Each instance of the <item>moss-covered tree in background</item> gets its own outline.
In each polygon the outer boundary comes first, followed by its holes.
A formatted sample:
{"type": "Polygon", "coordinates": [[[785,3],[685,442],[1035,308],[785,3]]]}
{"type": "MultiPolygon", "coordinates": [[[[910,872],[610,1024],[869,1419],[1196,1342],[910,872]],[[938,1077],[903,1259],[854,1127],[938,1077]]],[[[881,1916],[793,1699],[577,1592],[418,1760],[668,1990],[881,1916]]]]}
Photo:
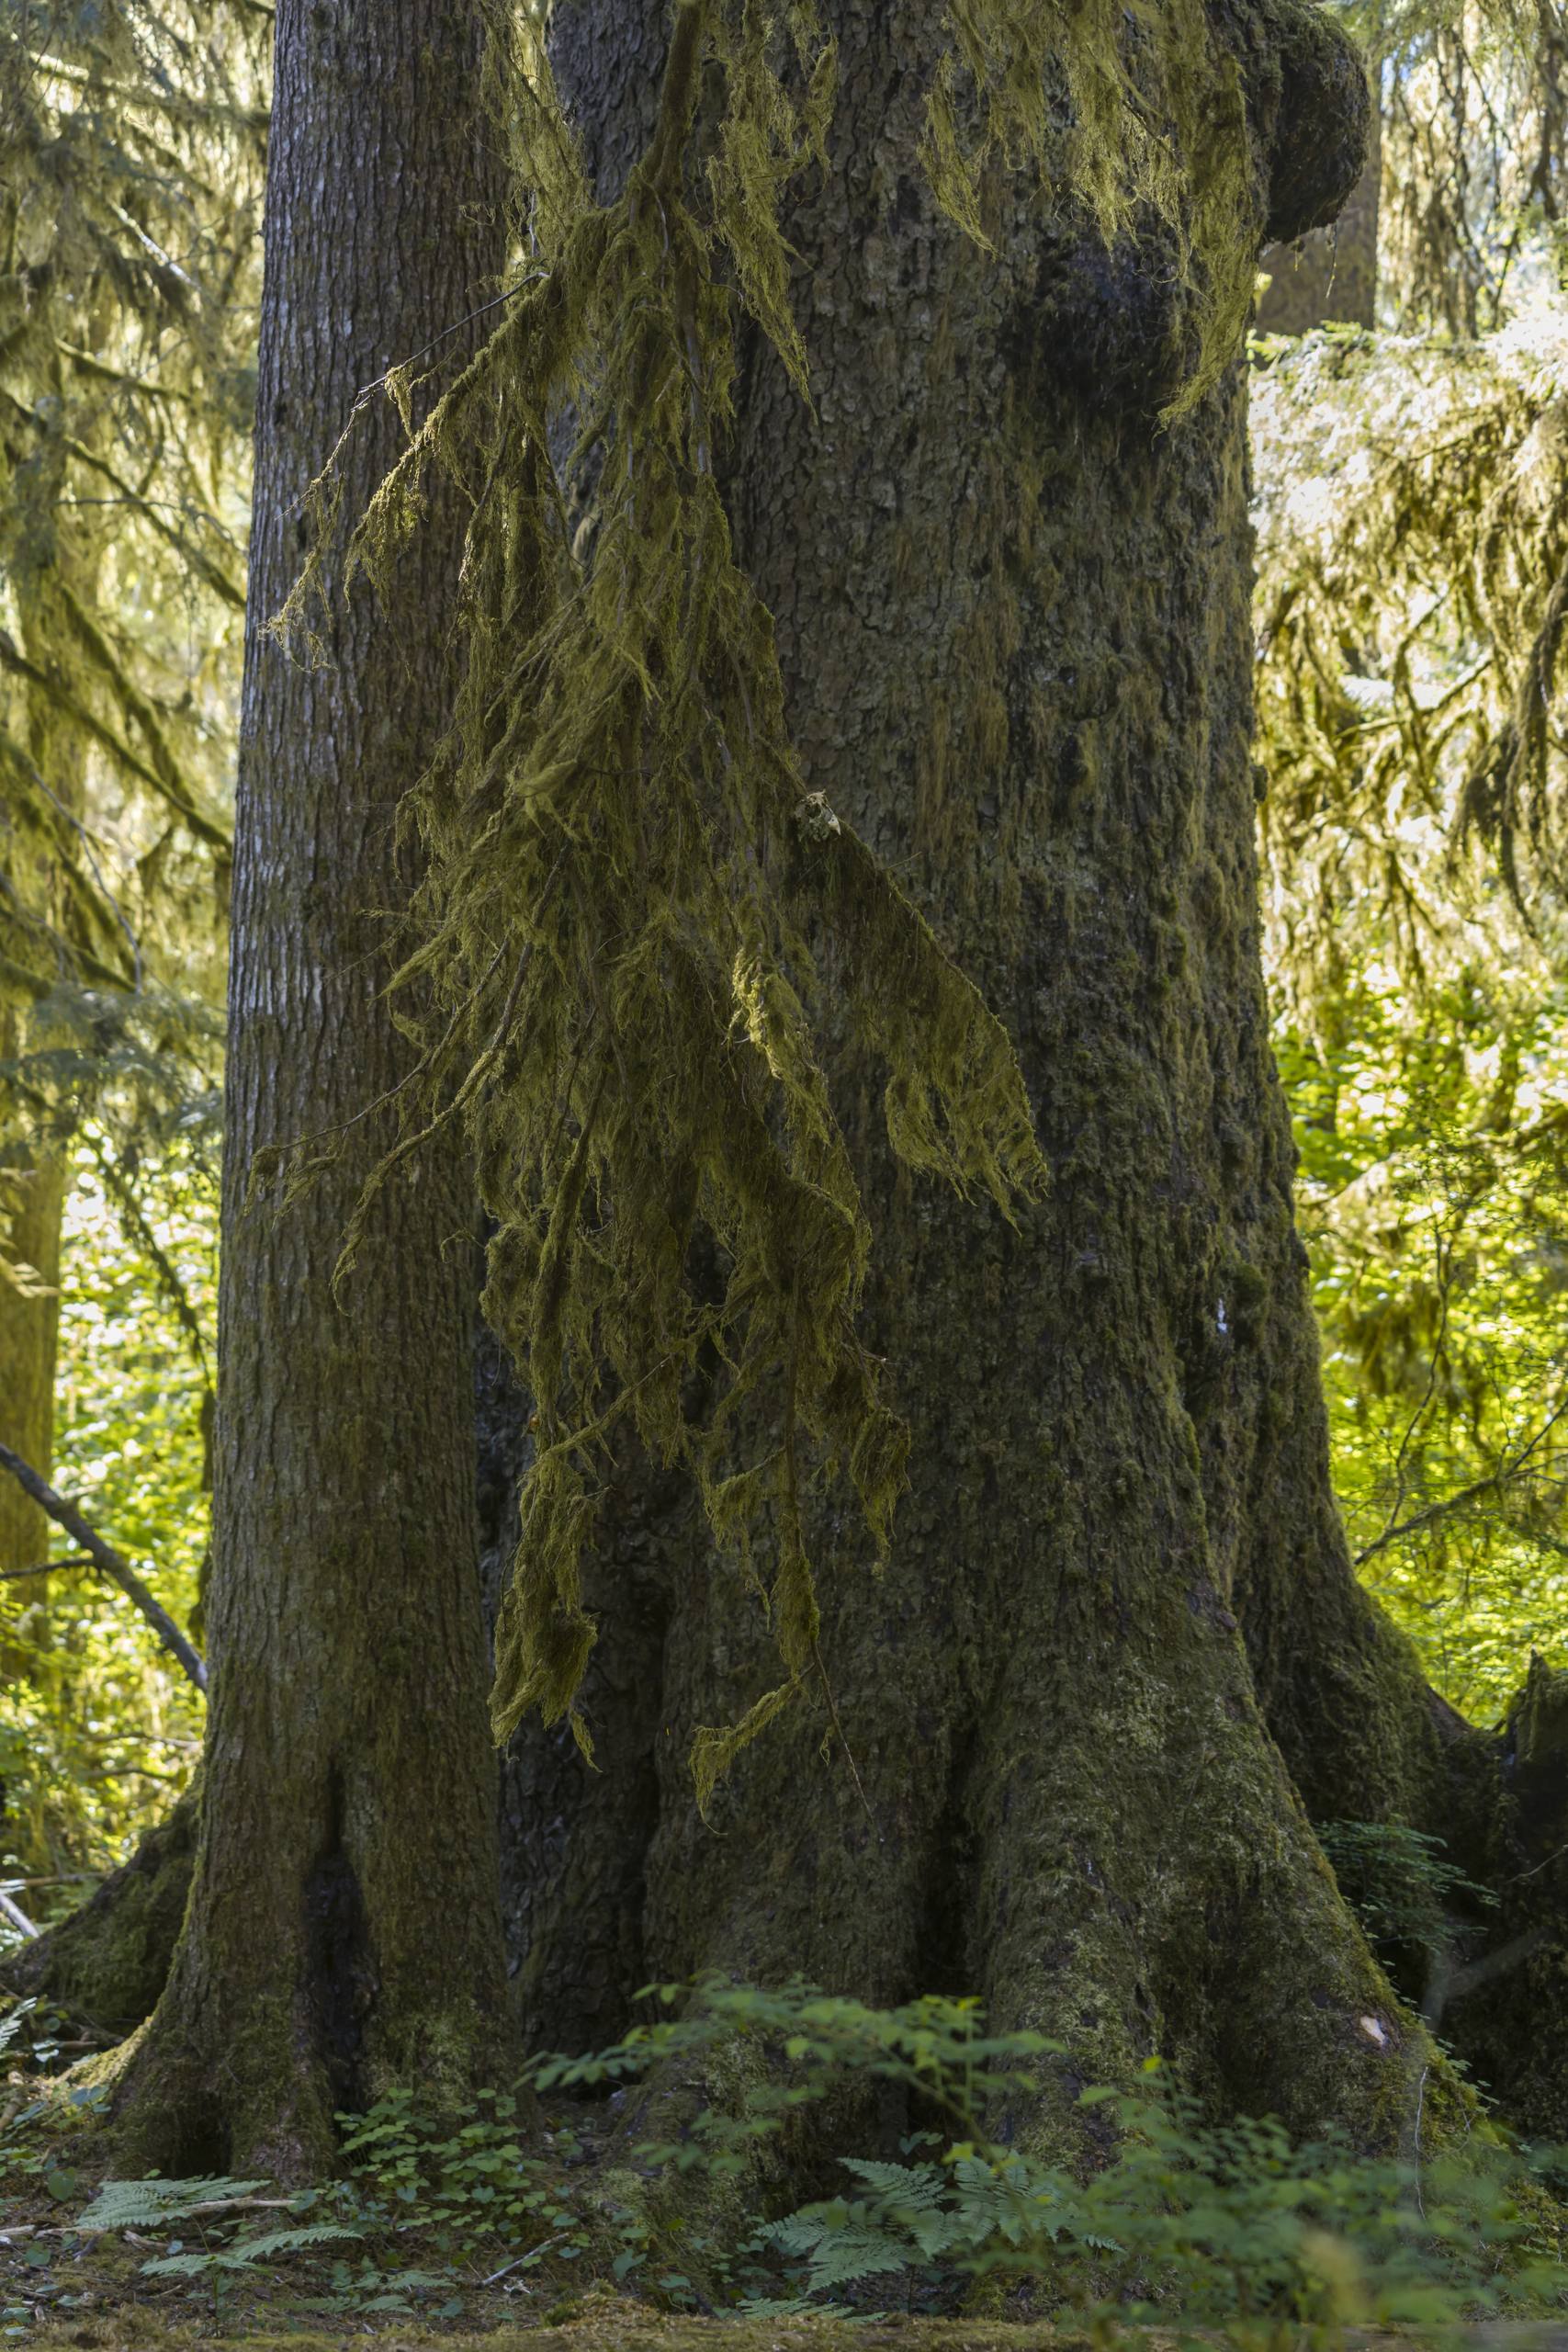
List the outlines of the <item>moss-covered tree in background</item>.
{"type": "MultiPolygon", "coordinates": [[[[52,1447],[62,1213],[79,1128],[91,1118],[128,1226],[136,1228],[139,1171],[206,1087],[218,1058],[202,997],[220,992],[226,849],[228,658],[243,598],[242,547],[264,107],[257,104],[259,9],[217,10],[197,0],[127,0],[97,10],[17,7],[0,26],[6,97],[0,121],[0,1427],[27,1461],[47,1473],[52,1447]]],[[[48,1584],[24,1576],[6,1591],[7,1664],[67,1708],[59,1659],[42,1667],[48,1584]]],[[[24,1572],[50,1552],[51,1523],[9,1479],[0,1494],[0,1566],[24,1572]]],[[[15,1826],[26,1865],[51,1871],[64,1860],[33,1821],[15,1826]]]]}

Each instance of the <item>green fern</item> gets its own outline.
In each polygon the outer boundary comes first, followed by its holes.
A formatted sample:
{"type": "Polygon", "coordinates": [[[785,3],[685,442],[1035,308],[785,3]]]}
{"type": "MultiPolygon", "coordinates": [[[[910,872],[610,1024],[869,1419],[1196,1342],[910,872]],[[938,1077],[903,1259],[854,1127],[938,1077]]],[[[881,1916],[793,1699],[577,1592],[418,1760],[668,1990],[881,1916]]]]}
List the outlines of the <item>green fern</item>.
{"type": "Polygon", "coordinates": [[[347,2224],[316,2223],[268,2233],[222,2247],[181,2252],[150,2259],[141,2266],[143,2276],[199,2277],[217,2271],[233,2273],[254,2268],[275,2257],[362,2237],[362,2231],[347,2224]]]}
{"type": "Polygon", "coordinates": [[[1054,2180],[1015,2158],[988,2158],[956,2148],[942,2160],[914,2166],[876,2160],[845,2159],[843,2167],[866,2193],[852,2201],[840,2199],[804,2208],[765,2228],[758,2241],[806,2267],[800,2291],[814,2309],[819,2299],[879,2276],[926,2274],[936,2267],[982,2268],[994,2253],[1055,2241],[1066,2215],[1054,2180]]]}
{"type": "Polygon", "coordinates": [[[903,2273],[909,2265],[908,2242],[854,2213],[841,2199],[829,2204],[807,2209],[771,2226],[761,2233],[762,2243],[774,2245],[781,2253],[807,2263],[806,2295],[815,2298],[874,2277],[903,2273]]]}
{"type": "Polygon", "coordinates": [[[1445,1840],[1401,1824],[1337,1821],[1321,1826],[1318,1840],[1374,1945],[1410,1945],[1434,1955],[1451,1947],[1457,1925],[1450,1914],[1454,1901],[1470,1907],[1496,1908],[1496,1894],[1472,1882],[1446,1859],[1445,1840]]]}
{"type": "Polygon", "coordinates": [[[17,2003],[0,2021],[0,2053],[4,2052],[20,2032],[27,2018],[39,2006],[36,1998],[28,1998],[17,2003]]]}
{"type": "Polygon", "coordinates": [[[272,2186],[266,2179],[237,2179],[225,2177],[205,2177],[182,2179],[152,2178],[129,2181],[107,2181],[81,2217],[79,2226],[85,2231],[105,2232],[125,2229],[159,2229],[167,2223],[254,2196],[272,2186]]]}

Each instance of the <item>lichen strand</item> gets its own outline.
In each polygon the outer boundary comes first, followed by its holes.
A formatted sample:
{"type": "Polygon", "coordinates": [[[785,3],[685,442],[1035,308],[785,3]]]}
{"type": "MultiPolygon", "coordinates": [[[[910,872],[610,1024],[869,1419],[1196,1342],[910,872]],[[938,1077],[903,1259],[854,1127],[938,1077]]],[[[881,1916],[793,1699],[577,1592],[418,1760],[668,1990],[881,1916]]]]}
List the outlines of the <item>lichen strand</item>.
{"type": "MultiPolygon", "coordinates": [[[[694,1520],[649,1507],[641,1533],[668,1600],[642,1939],[649,1973],[806,1973],[874,2001],[935,1987],[982,1990],[999,2022],[1036,2024],[1069,2045],[1062,2089],[1167,2047],[1215,2096],[1390,2144],[1407,2125],[1430,2045],[1395,2001],[1333,1884],[1262,1718],[1237,1618],[1236,1589],[1284,1454],[1298,1445],[1325,1580],[1355,1589],[1331,1503],[1316,1396],[1269,1374],[1310,1361],[1310,1315],[1291,1222],[1289,1129],[1268,1048],[1254,871],[1246,491],[1239,384],[1228,374],[1169,432],[1065,385],[1054,355],[1018,332],[1056,250],[1025,179],[988,175],[985,266],[942,219],[916,166],[941,9],[846,4],[833,12],[840,80],[828,172],[788,212],[817,415],[807,415],[777,364],[749,345],[721,481],[738,555],[772,612],[800,778],[895,872],[1002,1020],[1024,1070],[1052,1187],[1007,1216],[912,1176],[887,1144],[877,1067],[840,990],[823,1014],[833,1102],[872,1229],[898,1238],[867,1275],[863,1336],[890,1363],[914,1439],[886,1575],[857,1524],[818,1489],[803,1503],[805,1546],[821,1565],[823,1684],[736,1761],[704,1827],[682,1761],[694,1725],[739,1718],[767,1682],[766,1645],[743,1569],[694,1520]]],[[[602,185],[618,185],[640,140],[609,62],[646,39],[649,12],[629,1],[559,18],[556,59],[602,185]]],[[[1212,19],[1244,85],[1267,69],[1255,10],[1212,19]]],[[[1065,2097],[1020,2124],[1048,2143],[1073,2137],[1065,2097]]],[[[575,1924],[546,1890],[529,1937],[569,1939],[575,1924]]],[[[1266,157],[1246,157],[1255,238],[1267,210],[1266,157]]],[[[742,1445],[763,1442],[765,1398],[733,1414],[742,1445]]]]}
{"type": "MultiPolygon", "coordinates": [[[[839,1476],[883,1538],[901,1485],[906,1441],[854,1328],[870,1238],[818,1056],[811,1007],[819,978],[804,924],[821,924],[861,1034],[887,1067],[886,1125],[907,1163],[1004,1204],[1044,1181],[1008,1039],[897,886],[801,778],[785,729],[770,617],[734,558],[714,457],[731,420],[735,358],[728,275],[804,407],[805,376],[775,208],[782,187],[823,156],[835,53],[805,7],[789,17],[798,96],[785,96],[771,17],[681,0],[652,130],[614,203],[595,209],[568,169],[544,185],[533,220],[539,265],[485,356],[440,404],[356,535],[355,560],[385,583],[428,468],[453,471],[475,491],[464,616],[469,661],[453,731],[412,805],[432,870],[405,978],[434,982],[424,1069],[442,1107],[411,1094],[412,1128],[365,1193],[366,1215],[405,1157],[461,1113],[493,1220],[486,1311],[525,1364],[539,1418],[516,1573],[499,1613],[493,1720],[502,1738],[531,1706],[589,1738],[576,1701],[596,1634],[579,1569],[617,1426],[694,1477],[716,1534],[741,1538],[768,1512],[777,1541],[759,1577],[784,1675],[736,1722],[693,1728],[692,1758],[701,1791],[798,1689],[813,1665],[818,1606],[800,1513],[814,1480],[839,1476]],[[567,474],[594,466],[592,529],[571,534],[546,448],[547,421],[567,405],[581,425],[567,474]],[[733,1442],[741,1402],[766,1394],[771,1430],[753,1451],[733,1442]],[[693,137],[705,66],[723,91],[705,159],[693,137]],[[705,1235],[723,1277],[702,1297],[688,1283],[689,1251],[705,1235]],[[704,1421],[686,1409],[690,1385],[719,1376],[704,1421]]],[[[560,123],[539,61],[532,61],[532,111],[555,158],[560,123]]]]}

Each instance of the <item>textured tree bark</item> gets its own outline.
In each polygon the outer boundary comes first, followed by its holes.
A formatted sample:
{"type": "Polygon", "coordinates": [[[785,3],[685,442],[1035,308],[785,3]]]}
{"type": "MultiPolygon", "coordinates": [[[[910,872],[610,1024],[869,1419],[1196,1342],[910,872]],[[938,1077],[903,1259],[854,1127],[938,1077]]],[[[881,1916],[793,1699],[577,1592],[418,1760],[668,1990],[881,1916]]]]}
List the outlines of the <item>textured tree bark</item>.
{"type": "MultiPolygon", "coordinates": [[[[471,1390],[475,1208],[457,1159],[434,1147],[380,1193],[341,1309],[330,1284],[351,1206],[393,1131],[381,1114],[345,1127],[340,1152],[303,1197],[289,1203],[270,1177],[250,1196],[257,1152],[336,1129],[399,1083],[412,1057],[379,996],[389,970],[385,935],[412,880],[392,821],[444,723],[449,684],[443,637],[462,537],[457,503],[439,492],[383,614],[362,585],[333,605],[320,666],[293,666],[267,632],[307,550],[301,500],[367,385],[471,312],[493,289],[505,257],[499,181],[479,103],[481,8],[441,0],[389,0],[371,11],[284,0],[277,23],[233,901],[213,1577],[207,1618],[213,1679],[197,1878],[169,1984],[120,2087],[120,2130],[143,2159],[305,2177],[330,2160],[333,2109],[362,2103],[394,2078],[456,2094],[490,2073],[504,2033],[492,1760],[485,1731],[486,1662],[476,1558],[471,1390]]],[[[401,432],[388,402],[366,401],[342,462],[343,516],[355,518],[398,450],[401,432]]],[[[442,343],[440,367],[462,364],[473,328],[442,343]]]]}
{"type": "MultiPolygon", "coordinates": [[[[1363,1817],[1409,1812],[1442,1778],[1439,1734],[1413,1662],[1357,1589],[1334,1505],[1303,1253],[1292,1226],[1290,1125],[1269,1049],[1255,876],[1247,458],[1239,369],[1171,431],[1153,418],[1190,363],[1193,322],[1152,254],[1102,254],[1012,181],[991,186],[993,259],[937,220],[916,158],[943,13],[933,0],[836,0],[842,84],[829,173],[789,220],[818,414],[809,417],[762,350],[747,350],[728,482],[739,548],[773,612],[806,780],[893,862],[1010,1026],[1029,1080],[1055,1186],[1017,1227],[913,1183],[887,1159],[874,1073],[841,1057],[838,1088],[880,1244],[865,1336],[891,1363],[915,1432],[910,1484],[883,1579],[836,1497],[821,1501],[809,1533],[828,1599],[822,1650],[870,1817],[821,1711],[802,1704],[741,1757],[704,1827],[684,1762],[694,1726],[734,1719],[771,1677],[766,1634],[737,1574],[711,1555],[687,1497],[627,1464],[603,1531],[596,1596],[609,1626],[662,1623],[630,1714],[620,1707],[619,1633],[587,1692],[595,1721],[626,1724],[619,1812],[551,1734],[525,1727],[505,1770],[514,1792],[550,1786],[551,1851],[514,1860],[513,1959],[537,1994],[532,2030],[547,2043],[581,2035],[565,1961],[583,1931],[579,1889],[620,1888],[623,2004],[640,1977],[715,1967],[897,1999],[933,1987],[981,1991],[998,2023],[1036,2025],[1066,2043],[1066,2082],[1126,2078],[1157,2047],[1218,2101],[1390,2143],[1411,2131],[1430,2042],[1377,1968],[1315,1846],[1301,1794],[1363,1817]]],[[[1312,8],[1212,8],[1247,92],[1254,236],[1290,237],[1327,218],[1359,171],[1367,98],[1358,67],[1312,8]]],[[[663,11],[645,0],[597,0],[557,13],[556,63],[607,191],[647,138],[663,11]]],[[[1020,2127],[1060,2136],[1059,2104],[1020,2127]]]]}
{"type": "MultiPolygon", "coordinates": [[[[749,348],[728,484],[739,545],[774,609],[807,780],[891,856],[1010,1024],[1029,1077],[1055,1186],[1018,1229],[914,1185],[886,1159],[874,1074],[843,1058],[839,1089],[881,1240],[867,1340],[892,1358],[918,1440],[891,1569],[874,1580],[854,1524],[827,1502],[811,1531],[829,1606],[822,1648],[871,1818],[819,1714],[786,1716],[736,1767],[711,1831],[697,1822],[684,1758],[694,1724],[733,1718],[773,1670],[750,1600],[706,1544],[683,1487],[628,1456],[606,1509],[591,1594],[605,1628],[585,1697],[604,1770],[589,1775],[566,1736],[526,1725],[503,1763],[510,1955],[539,2042],[585,2048],[619,2026],[642,1979],[711,1965],[778,1977],[802,1971],[869,1998],[979,1988],[1000,2021],[1037,2023],[1069,2044],[1067,2080],[1126,2075],[1156,2046],[1214,2098],[1389,2142],[1411,2132],[1428,2041],[1375,1966],[1317,1850],[1306,1815],[1411,1821],[1455,1835],[1461,1862],[1551,1881],[1558,1743],[1549,1690],[1491,1744],[1443,1711],[1353,1579],[1332,1496],[1313,1324],[1292,1219],[1290,1130],[1268,1049],[1254,871],[1246,460],[1237,377],[1170,433],[1152,422],[1185,337],[1144,255],[1100,260],[1016,188],[995,187],[995,261],[935,220],[915,158],[941,12],[931,0],[835,0],[845,80],[829,173],[790,221],[816,374],[817,424],[749,348]]],[[[1356,175],[1354,73],[1305,14],[1284,5],[1214,13],[1250,92],[1258,234],[1304,228],[1356,175]]],[[[664,23],[657,0],[599,0],[558,11],[557,59],[608,190],[648,133],[664,23]]],[[[490,1359],[481,1369],[486,1568],[493,1589],[526,1444],[526,1410],[490,1359]]],[[[1508,1984],[1543,1984],[1552,1948],[1539,1940],[1508,1984]]],[[[1423,2113],[1440,2130],[1447,2095],[1434,2074],[1423,2113]]],[[[1485,1995],[1456,1987],[1444,2030],[1485,1995]]],[[[292,1804],[289,1758],[265,1760],[292,1804]]]]}
{"type": "MultiPolygon", "coordinates": [[[[661,1733],[660,1662],[669,1606],[663,1576],[662,1529],[682,1500],[679,1480],[656,1475],[639,1458],[616,1481],[599,1553],[588,1562],[584,1590],[603,1626],[583,1699],[600,1769],[586,1774],[570,1729],[528,1724],[509,1745],[501,1762],[500,1832],[502,1911],[521,2018],[532,2022],[536,2045],[582,2052],[605,2046],[626,2029],[630,1995],[647,1980],[645,1865],[660,1801],[653,1750],[661,1733]]],[[[488,1335],[480,1342],[479,1420],[481,1570],[491,1626],[515,1545],[518,1487],[527,1451],[527,1410],[502,1352],[488,1335]]]]}

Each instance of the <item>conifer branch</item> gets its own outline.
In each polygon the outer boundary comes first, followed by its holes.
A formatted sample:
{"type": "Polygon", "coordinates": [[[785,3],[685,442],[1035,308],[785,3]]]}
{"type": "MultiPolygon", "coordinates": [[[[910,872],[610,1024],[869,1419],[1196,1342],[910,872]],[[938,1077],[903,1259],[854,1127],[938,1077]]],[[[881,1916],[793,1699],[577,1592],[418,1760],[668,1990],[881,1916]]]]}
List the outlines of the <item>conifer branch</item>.
{"type": "Polygon", "coordinates": [[[100,746],[130,775],[171,806],[193,834],[212,847],[227,852],[231,845],[228,829],[186,797],[170,778],[139,757],[126,741],[95,715],[57,679],[43,672],[23,655],[6,631],[0,628],[0,666],[27,682],[100,746]]]}

